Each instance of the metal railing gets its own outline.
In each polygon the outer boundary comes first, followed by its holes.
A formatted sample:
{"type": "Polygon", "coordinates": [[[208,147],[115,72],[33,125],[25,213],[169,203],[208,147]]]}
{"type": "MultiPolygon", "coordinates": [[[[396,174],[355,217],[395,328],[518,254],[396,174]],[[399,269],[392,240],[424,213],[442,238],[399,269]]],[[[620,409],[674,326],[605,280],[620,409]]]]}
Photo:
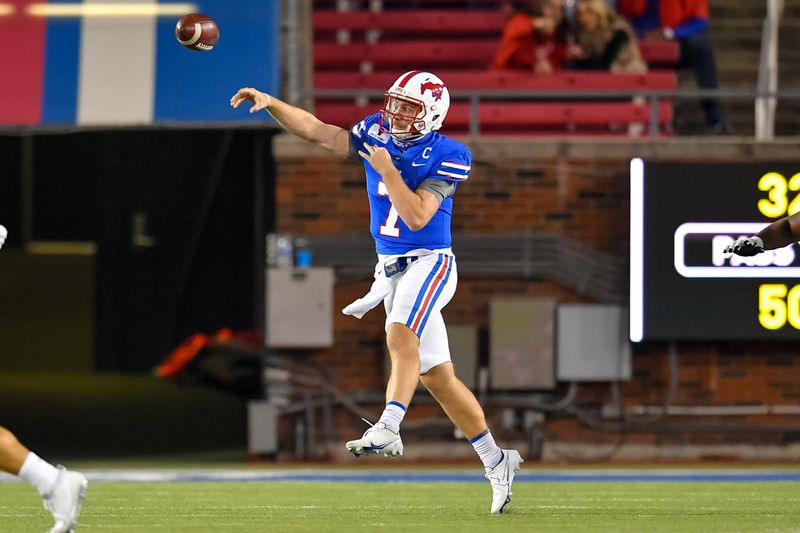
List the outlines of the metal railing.
{"type": "MultiPolygon", "coordinates": [[[[550,90],[546,91],[500,91],[496,90],[468,91],[459,91],[451,94],[451,101],[468,101],[470,105],[469,135],[475,138],[481,134],[479,112],[481,103],[487,101],[563,101],[567,100],[590,101],[627,100],[637,98],[647,100],[650,104],[649,127],[649,135],[654,138],[660,135],[659,107],[662,100],[694,100],[720,98],[725,99],[739,99],[756,101],[760,99],[800,99],[800,90],[771,91],[743,89],[694,89],[644,90],[640,89],[628,90],[591,90],[570,89],[561,91],[550,90]]],[[[304,93],[315,98],[351,98],[358,101],[378,100],[383,98],[384,92],[373,89],[341,89],[320,89],[304,93]]]]}
{"type": "MultiPolygon", "coordinates": [[[[458,259],[459,275],[493,276],[514,276],[526,279],[547,279],[572,288],[577,292],[601,302],[620,303],[627,299],[628,270],[627,257],[621,257],[598,251],[582,243],[561,235],[544,235],[531,232],[516,234],[470,234],[462,233],[454,235],[454,251],[458,259]]],[[[339,235],[296,235],[306,240],[314,255],[314,263],[319,266],[330,266],[336,269],[337,280],[361,280],[371,278],[376,257],[374,243],[369,235],[339,235]]]]}
{"type": "MultiPolygon", "coordinates": [[[[784,6],[784,0],[767,0],[767,17],[763,20],[761,49],[759,61],[759,67],[757,87],[759,92],[767,93],[778,91],[778,29],[784,6]]],[[[759,140],[770,140],[774,138],[775,130],[775,118],[777,107],[777,100],[773,97],[757,97],[755,103],[755,137],[759,140]]]]}

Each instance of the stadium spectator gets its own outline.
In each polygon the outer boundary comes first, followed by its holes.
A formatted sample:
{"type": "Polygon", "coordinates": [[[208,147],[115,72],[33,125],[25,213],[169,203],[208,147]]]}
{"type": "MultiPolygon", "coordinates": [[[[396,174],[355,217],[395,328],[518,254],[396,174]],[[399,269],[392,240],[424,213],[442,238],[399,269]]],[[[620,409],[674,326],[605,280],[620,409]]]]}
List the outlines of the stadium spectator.
{"type": "Polygon", "coordinates": [[[575,43],[568,48],[567,56],[570,60],[569,67],[580,70],[605,70],[615,73],[639,73],[647,71],[647,67],[641,56],[636,38],[630,25],[613,11],[603,0],[578,0],[575,13],[577,28],[575,43]]]}
{"type": "Polygon", "coordinates": [[[492,63],[493,69],[516,69],[531,70],[540,74],[548,74],[562,69],[565,62],[569,31],[568,23],[564,13],[564,0],[544,0],[542,1],[514,2],[511,8],[511,13],[504,27],[500,44],[492,63]]]}
{"type": "Polygon", "coordinates": [[[0,426],[0,470],[18,476],[35,487],[43,499],[45,508],[51,513],[55,522],[49,533],[64,533],[73,531],[77,526],[78,517],[88,484],[86,478],[80,473],[68,471],[63,467],[56,467],[45,461],[22,445],[10,431],[0,426]]]}
{"type": "Polygon", "coordinates": [[[754,236],[738,240],[726,247],[724,252],[744,256],[753,256],[768,250],[772,250],[782,248],[800,240],[800,212],[795,214],[785,217],[770,224],[754,236]]]}
{"type": "MultiPolygon", "coordinates": [[[[630,21],[639,38],[653,38],[677,40],[680,46],[680,56],[679,67],[692,67],[698,86],[702,89],[714,89],[718,87],[717,72],[713,47],[708,31],[709,13],[707,0],[618,0],[619,12],[630,21]]],[[[714,97],[701,100],[707,125],[716,133],[730,133],[730,127],[718,100],[714,97]]]]}

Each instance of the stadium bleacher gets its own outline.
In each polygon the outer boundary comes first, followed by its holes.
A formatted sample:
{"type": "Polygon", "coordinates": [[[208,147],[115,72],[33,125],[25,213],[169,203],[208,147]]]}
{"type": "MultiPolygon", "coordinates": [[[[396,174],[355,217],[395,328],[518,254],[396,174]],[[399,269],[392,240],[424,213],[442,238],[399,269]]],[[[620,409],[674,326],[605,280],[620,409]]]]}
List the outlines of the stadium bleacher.
{"type": "MultiPolygon", "coordinates": [[[[392,44],[379,42],[372,44],[364,42],[342,44],[326,42],[322,42],[314,44],[314,62],[316,70],[330,70],[338,68],[361,68],[368,63],[374,69],[393,67],[403,68],[408,64],[410,56],[418,68],[445,68],[462,67],[468,69],[478,66],[486,67],[491,63],[498,46],[498,40],[494,38],[460,39],[440,39],[411,39],[392,44]]],[[[640,42],[640,48],[643,56],[650,66],[671,67],[677,63],[679,50],[677,44],[671,41],[647,39],[640,42]]]]}
{"type": "MultiPolygon", "coordinates": [[[[620,124],[649,126],[651,113],[650,104],[639,98],[604,97],[603,92],[629,92],[639,90],[671,90],[677,86],[676,66],[679,52],[676,43],[662,40],[645,40],[640,43],[641,52],[652,69],[646,74],[613,74],[605,72],[565,71],[547,75],[536,75],[525,71],[490,70],[489,66],[497,48],[505,17],[500,10],[491,11],[459,9],[429,10],[396,10],[391,12],[357,11],[342,12],[328,9],[317,9],[314,14],[314,85],[316,90],[384,91],[402,71],[409,68],[430,69],[447,82],[453,102],[446,125],[448,133],[468,132],[470,113],[466,92],[482,94],[478,115],[480,133],[511,134],[526,131],[530,134],[560,132],[572,134],[588,133],[599,134],[642,133],[643,128],[620,128],[620,124]],[[575,98],[542,101],[541,94],[559,91],[586,91],[586,99],[575,98]],[[515,92],[530,91],[531,100],[498,101],[502,91],[515,92]]],[[[321,119],[346,127],[381,107],[376,98],[317,97],[314,110],[321,119]]],[[[658,110],[658,132],[670,134],[673,109],[671,101],[662,100],[658,110]]]]}
{"type": "MultiPolygon", "coordinates": [[[[577,71],[557,73],[546,75],[536,75],[518,71],[466,70],[438,69],[435,73],[446,82],[453,98],[452,91],[499,90],[559,91],[568,90],[604,91],[649,90],[667,90],[675,87],[677,77],[674,71],[654,71],[642,74],[614,74],[603,72],[577,71]]],[[[314,74],[315,86],[319,89],[363,89],[386,90],[399,75],[396,70],[365,73],[349,70],[324,71],[314,74]]]]}
{"type": "Polygon", "coordinates": [[[458,10],[454,9],[440,10],[424,9],[426,10],[412,10],[392,11],[392,16],[387,16],[384,12],[366,11],[350,11],[345,13],[334,10],[316,10],[313,17],[314,32],[333,32],[341,30],[371,31],[375,30],[388,31],[400,31],[408,33],[429,33],[462,35],[466,33],[500,34],[506,16],[500,10],[488,11],[458,10]]]}
{"type": "MultiPolygon", "coordinates": [[[[648,103],[627,101],[623,102],[576,102],[572,103],[558,102],[488,102],[480,104],[478,112],[480,131],[486,134],[532,134],[531,125],[535,125],[535,133],[571,132],[580,133],[601,133],[609,135],[625,135],[629,133],[627,128],[621,129],[619,125],[644,124],[649,123],[651,110],[648,103]]],[[[380,108],[379,102],[363,105],[329,101],[319,103],[316,108],[316,114],[328,122],[339,124],[354,124],[368,115],[378,112],[380,108]]],[[[463,134],[469,131],[470,111],[468,103],[456,102],[451,105],[447,118],[447,129],[449,133],[463,134]]],[[[667,132],[673,116],[673,103],[664,101],[658,107],[659,123],[662,130],[667,132]]]]}

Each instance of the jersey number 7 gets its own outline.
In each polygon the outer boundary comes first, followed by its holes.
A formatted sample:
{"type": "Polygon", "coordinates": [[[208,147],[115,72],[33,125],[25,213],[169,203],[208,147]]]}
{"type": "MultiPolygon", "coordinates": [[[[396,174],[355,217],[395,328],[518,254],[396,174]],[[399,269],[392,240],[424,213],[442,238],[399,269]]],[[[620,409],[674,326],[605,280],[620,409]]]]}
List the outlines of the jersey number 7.
{"type": "MultiPolygon", "coordinates": [[[[384,224],[379,227],[380,234],[393,237],[399,237],[400,231],[399,227],[397,225],[399,215],[396,209],[391,204],[387,218],[384,224]]],[[[378,194],[381,196],[388,196],[388,191],[384,182],[380,181],[378,184],[378,194]]]]}

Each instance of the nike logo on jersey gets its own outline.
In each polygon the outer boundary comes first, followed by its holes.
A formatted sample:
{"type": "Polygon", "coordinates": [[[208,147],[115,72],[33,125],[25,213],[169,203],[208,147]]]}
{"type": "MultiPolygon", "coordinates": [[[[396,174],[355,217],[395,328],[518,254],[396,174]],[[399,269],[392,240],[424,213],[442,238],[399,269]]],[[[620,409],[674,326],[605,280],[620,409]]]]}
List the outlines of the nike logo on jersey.
{"type": "Polygon", "coordinates": [[[412,162],[412,167],[416,167],[423,166],[427,163],[420,163],[412,162]]]}

